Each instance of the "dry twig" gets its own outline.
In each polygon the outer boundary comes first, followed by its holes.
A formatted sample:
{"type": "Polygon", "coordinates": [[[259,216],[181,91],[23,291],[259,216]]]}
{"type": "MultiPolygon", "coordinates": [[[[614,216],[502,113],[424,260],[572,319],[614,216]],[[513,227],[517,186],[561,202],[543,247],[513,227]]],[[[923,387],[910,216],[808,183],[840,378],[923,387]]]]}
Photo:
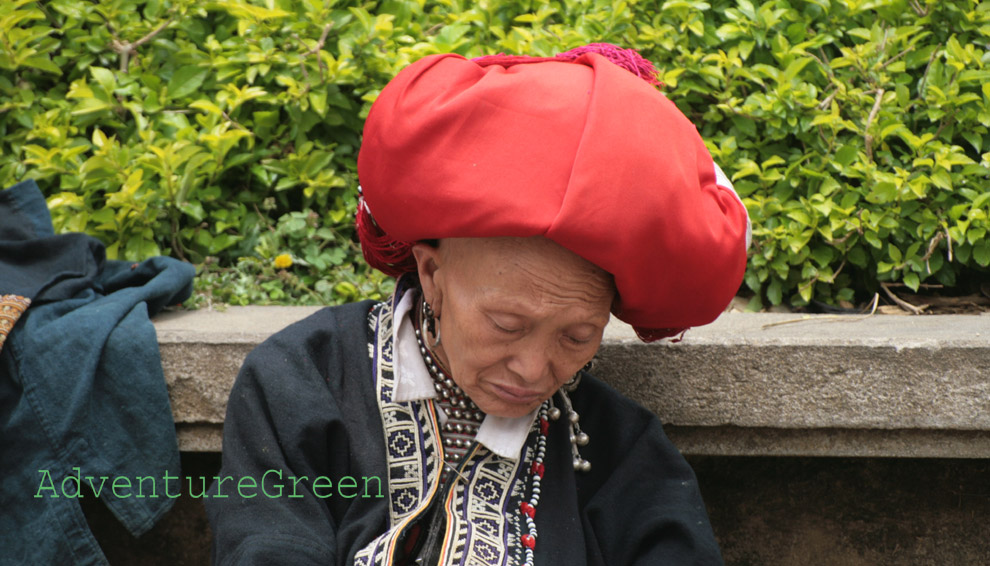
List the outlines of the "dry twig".
{"type": "Polygon", "coordinates": [[[848,315],[808,315],[795,319],[789,319],[765,324],[761,326],[761,330],[777,326],[809,321],[851,322],[857,322],[873,316],[877,312],[879,297],[879,293],[875,293],[871,306],[870,312],[866,315],[855,317],[851,317],[848,315]]]}
{"type": "Polygon", "coordinates": [[[881,287],[890,298],[899,306],[903,309],[908,311],[916,315],[922,314],[924,310],[928,308],[931,305],[924,304],[926,305],[916,306],[909,303],[900,298],[892,292],[886,283],[881,282],[881,287]]]}
{"type": "MultiPolygon", "coordinates": [[[[939,284],[919,284],[919,289],[943,289],[945,285],[939,284]]],[[[903,283],[899,282],[888,282],[887,285],[892,288],[908,287],[903,283]]]]}
{"type": "Polygon", "coordinates": [[[951,263],[953,260],[953,256],[952,239],[949,233],[948,227],[944,227],[944,232],[946,236],[946,240],[948,245],[948,261],[951,263]]]}

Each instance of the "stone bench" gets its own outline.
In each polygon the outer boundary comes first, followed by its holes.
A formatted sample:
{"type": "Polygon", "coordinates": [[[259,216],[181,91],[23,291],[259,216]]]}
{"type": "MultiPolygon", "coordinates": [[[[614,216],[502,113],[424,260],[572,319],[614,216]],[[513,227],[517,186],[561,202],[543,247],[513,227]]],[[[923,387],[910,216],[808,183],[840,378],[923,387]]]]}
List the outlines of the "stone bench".
{"type": "MultiPolygon", "coordinates": [[[[725,314],[713,325],[689,331],[680,343],[642,344],[622,323],[609,326],[594,373],[656,412],[695,470],[727,566],[967,566],[990,564],[990,351],[990,315],[834,317],[781,314],[725,314]]],[[[226,398],[245,354],[271,333],[317,310],[303,307],[232,307],[223,312],[166,312],[155,320],[179,437],[184,475],[211,477],[218,472],[226,398]]],[[[208,563],[211,536],[201,500],[184,496],[153,530],[139,539],[131,538],[104,506],[95,500],[84,500],[87,516],[111,563],[156,566],[208,563]]]]}
{"type": "MultiPolygon", "coordinates": [[[[628,326],[616,321],[608,327],[594,373],[660,415],[671,438],[686,455],[990,458],[990,315],[900,316],[847,317],[728,313],[709,326],[690,330],[679,343],[642,344],[628,326]]],[[[184,311],[163,313],[155,322],[182,451],[219,452],[227,396],[245,354],[273,332],[316,311],[316,307],[231,307],[223,311],[184,311]]]]}

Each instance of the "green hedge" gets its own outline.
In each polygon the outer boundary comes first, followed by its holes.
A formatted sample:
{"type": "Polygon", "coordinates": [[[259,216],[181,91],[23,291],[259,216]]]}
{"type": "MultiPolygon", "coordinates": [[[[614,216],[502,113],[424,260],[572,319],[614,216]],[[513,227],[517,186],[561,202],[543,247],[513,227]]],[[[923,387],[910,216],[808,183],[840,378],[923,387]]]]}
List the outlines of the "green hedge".
{"type": "Polygon", "coordinates": [[[638,48],[661,68],[666,92],[699,127],[715,157],[736,184],[754,220],[754,245],[745,285],[766,302],[802,305],[813,299],[831,303],[870,296],[879,282],[965,284],[985,274],[990,260],[990,134],[990,4],[962,0],[860,1],[724,1],[670,0],[666,2],[477,0],[356,2],[327,0],[171,1],[16,0],[0,3],[0,187],[32,177],[43,187],[59,231],[85,231],[107,242],[109,256],[135,260],[162,252],[201,264],[199,288],[217,300],[237,303],[278,301],[332,303],[388,293],[391,282],[364,267],[352,230],[357,184],[355,163],[363,117],[385,82],[406,64],[430,53],[453,51],[471,56],[500,52],[548,55],[595,40],[638,48]]]}

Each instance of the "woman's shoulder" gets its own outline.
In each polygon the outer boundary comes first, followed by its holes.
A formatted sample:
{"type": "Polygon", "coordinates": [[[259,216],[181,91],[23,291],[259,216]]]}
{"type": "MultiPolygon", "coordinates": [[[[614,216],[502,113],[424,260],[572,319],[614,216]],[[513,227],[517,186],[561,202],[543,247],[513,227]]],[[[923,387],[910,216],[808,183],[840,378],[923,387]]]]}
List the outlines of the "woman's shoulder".
{"type": "Polygon", "coordinates": [[[274,333],[251,351],[246,357],[238,380],[261,385],[268,382],[274,382],[282,386],[292,382],[322,382],[328,386],[344,378],[345,374],[368,373],[369,313],[377,303],[372,300],[324,308],[274,333]]]}
{"type": "Polygon", "coordinates": [[[295,355],[318,355],[329,350],[358,348],[367,353],[368,333],[368,315],[377,302],[369,300],[323,308],[277,331],[266,339],[251,352],[248,359],[263,357],[295,355]]]}
{"type": "Polygon", "coordinates": [[[581,415],[585,414],[604,425],[620,425],[624,428],[642,427],[653,421],[659,424],[659,419],[655,414],[636,401],[619,392],[606,382],[587,372],[582,372],[580,385],[571,395],[575,407],[581,415]]]}
{"type": "Polygon", "coordinates": [[[632,460],[637,460],[636,467],[645,472],[661,467],[666,468],[672,465],[681,468],[686,468],[687,464],[679,452],[666,436],[658,416],[637,402],[622,394],[603,381],[585,373],[580,385],[570,396],[575,410],[579,416],[579,426],[590,438],[589,444],[580,448],[582,455],[592,463],[592,473],[588,475],[589,485],[611,481],[611,474],[632,460]]]}
{"type": "Polygon", "coordinates": [[[314,336],[322,338],[354,335],[357,328],[366,328],[368,324],[368,316],[371,310],[379,303],[371,300],[325,307],[279,330],[269,337],[262,345],[273,343],[281,345],[288,343],[298,343],[314,336]]]}

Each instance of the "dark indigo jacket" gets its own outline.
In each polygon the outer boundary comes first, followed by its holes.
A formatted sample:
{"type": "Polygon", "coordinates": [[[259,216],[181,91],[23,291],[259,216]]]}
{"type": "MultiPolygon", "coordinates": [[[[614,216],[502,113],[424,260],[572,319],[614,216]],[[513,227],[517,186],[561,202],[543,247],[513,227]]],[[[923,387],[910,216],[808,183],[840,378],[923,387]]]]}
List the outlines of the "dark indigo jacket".
{"type": "MultiPolygon", "coordinates": [[[[215,482],[204,502],[213,533],[213,563],[218,566],[353,566],[355,554],[389,528],[389,472],[381,413],[375,396],[374,373],[367,344],[375,338],[367,320],[371,301],[325,308],[273,335],[248,355],[230,394],[224,426],[222,482],[215,482]],[[356,478],[361,487],[367,478],[381,478],[386,495],[317,497],[312,487],[316,477],[330,478],[335,488],[342,477],[356,478]],[[236,487],[243,478],[251,478],[258,487],[247,489],[248,497],[236,487]],[[298,495],[293,478],[301,478],[298,495]]],[[[575,473],[566,418],[551,423],[546,448],[546,468],[536,520],[539,539],[535,551],[535,563],[540,566],[721,566],[723,562],[692,469],[665,435],[657,417],[587,373],[570,399],[592,441],[580,451],[593,464],[589,473],[575,473]]]]}
{"type": "Polygon", "coordinates": [[[190,295],[193,266],[170,258],[156,257],[137,264],[106,260],[103,244],[84,234],[55,235],[44,198],[32,180],[0,192],[0,295],[17,294],[32,301],[7,338],[0,357],[0,565],[103,564],[108,563],[88,527],[77,498],[76,478],[82,481],[81,497],[93,497],[89,484],[100,490],[100,498],[131,533],[138,535],[149,529],[175,502],[164,490],[164,475],[180,476],[177,441],[154,328],[148,318],[166,306],[181,302],[190,295]],[[121,476],[131,479],[152,476],[139,487],[136,482],[127,490],[122,480],[114,491],[112,481],[121,476]]]}

